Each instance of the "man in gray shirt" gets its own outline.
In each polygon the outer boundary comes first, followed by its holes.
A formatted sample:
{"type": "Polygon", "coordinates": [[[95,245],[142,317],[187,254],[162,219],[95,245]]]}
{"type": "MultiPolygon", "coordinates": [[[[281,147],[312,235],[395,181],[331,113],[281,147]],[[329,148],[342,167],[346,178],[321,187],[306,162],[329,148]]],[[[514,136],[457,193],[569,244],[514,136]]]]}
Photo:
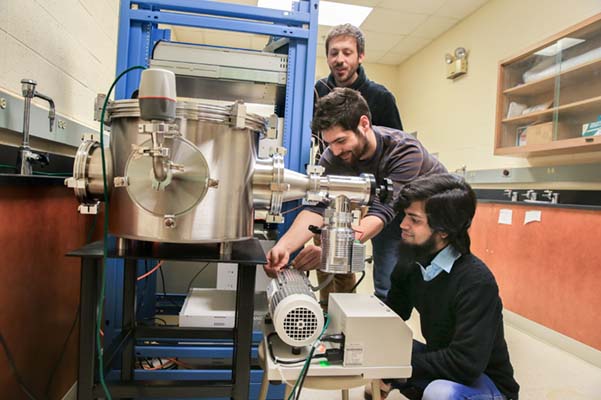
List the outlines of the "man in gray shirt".
{"type": "MultiPolygon", "coordinates": [[[[317,102],[312,125],[312,131],[321,133],[323,139],[328,146],[318,163],[325,168],[325,174],[356,176],[362,173],[373,173],[379,183],[388,178],[392,180],[395,193],[398,193],[403,185],[420,176],[446,172],[445,167],[423,147],[417,139],[406,133],[395,129],[371,125],[371,115],[368,105],[359,92],[346,88],[337,88],[317,102]]],[[[396,214],[391,203],[385,204],[376,199],[360,222],[358,229],[361,233],[359,239],[363,242],[372,239],[374,258],[374,278],[375,294],[384,300],[390,287],[390,275],[398,260],[399,255],[400,229],[399,225],[403,215],[396,214]]],[[[290,228],[267,255],[268,263],[264,268],[268,275],[275,276],[278,270],[287,265],[291,254],[301,248],[313,235],[308,229],[309,225],[322,226],[325,204],[313,207],[307,207],[298,215],[290,228]]],[[[306,246],[294,260],[294,267],[301,270],[316,269],[320,265],[321,250],[318,246],[306,246]]]]}

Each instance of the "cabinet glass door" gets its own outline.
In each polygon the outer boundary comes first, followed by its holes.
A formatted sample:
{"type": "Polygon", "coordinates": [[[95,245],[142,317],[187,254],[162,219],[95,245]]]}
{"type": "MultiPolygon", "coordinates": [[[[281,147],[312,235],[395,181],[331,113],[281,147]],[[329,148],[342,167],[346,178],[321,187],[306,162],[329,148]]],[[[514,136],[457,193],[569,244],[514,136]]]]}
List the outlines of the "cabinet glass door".
{"type": "Polygon", "coordinates": [[[558,41],[556,50],[558,83],[556,91],[557,115],[553,133],[553,140],[562,140],[601,135],[601,111],[601,23],[595,23],[571,34],[558,41]]]}

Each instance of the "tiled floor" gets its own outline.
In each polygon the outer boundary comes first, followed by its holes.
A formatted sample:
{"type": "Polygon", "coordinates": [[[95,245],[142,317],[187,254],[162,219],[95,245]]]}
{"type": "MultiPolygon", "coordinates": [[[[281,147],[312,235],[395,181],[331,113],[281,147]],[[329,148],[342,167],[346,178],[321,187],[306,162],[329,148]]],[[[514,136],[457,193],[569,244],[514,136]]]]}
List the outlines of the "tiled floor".
{"type": "MultiPolygon", "coordinates": [[[[521,386],[520,400],[601,400],[601,369],[555,347],[541,341],[511,326],[506,325],[506,336],[516,377],[521,386]]],[[[341,399],[341,392],[327,391],[318,391],[305,389],[300,398],[304,400],[328,400],[341,399]]],[[[370,292],[373,287],[371,276],[371,271],[368,271],[366,278],[359,288],[359,292],[370,292]]],[[[351,389],[350,400],[363,400],[363,388],[351,389]]],[[[396,391],[388,395],[388,400],[400,400],[405,398],[396,391]]],[[[413,317],[408,323],[416,333],[419,329],[418,322],[413,317]]]]}

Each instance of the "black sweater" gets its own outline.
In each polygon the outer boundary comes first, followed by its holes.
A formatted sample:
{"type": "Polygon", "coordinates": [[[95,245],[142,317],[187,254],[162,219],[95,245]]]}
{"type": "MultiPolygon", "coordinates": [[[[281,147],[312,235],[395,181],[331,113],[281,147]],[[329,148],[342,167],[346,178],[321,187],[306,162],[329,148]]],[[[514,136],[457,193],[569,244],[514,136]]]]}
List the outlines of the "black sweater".
{"type": "Polygon", "coordinates": [[[387,304],[405,320],[409,318],[414,307],[420,313],[421,329],[426,341],[426,352],[412,356],[413,377],[427,379],[445,379],[468,385],[474,382],[482,373],[486,373],[492,380],[500,391],[509,399],[518,399],[519,386],[514,378],[504,334],[502,311],[502,304],[495,279],[491,272],[483,262],[473,255],[469,254],[461,256],[454,264],[450,273],[442,272],[430,282],[424,281],[420,268],[417,264],[406,265],[398,264],[391,277],[392,284],[387,299],[387,304]]]}
{"type": "MultiPolygon", "coordinates": [[[[358,77],[349,88],[359,91],[366,101],[369,107],[372,116],[371,121],[371,125],[383,126],[403,130],[401,119],[397,108],[395,99],[391,92],[381,85],[368,79],[362,66],[358,67],[358,77]]],[[[317,81],[315,85],[316,97],[320,98],[326,95],[336,87],[336,83],[331,73],[327,78],[323,78],[317,81]]]]}

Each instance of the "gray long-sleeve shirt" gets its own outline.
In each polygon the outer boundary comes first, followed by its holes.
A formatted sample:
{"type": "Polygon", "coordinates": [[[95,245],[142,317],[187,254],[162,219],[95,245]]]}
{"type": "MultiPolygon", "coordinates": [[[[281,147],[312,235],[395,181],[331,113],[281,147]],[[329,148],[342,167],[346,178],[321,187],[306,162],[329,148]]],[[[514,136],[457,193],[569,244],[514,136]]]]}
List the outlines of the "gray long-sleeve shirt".
{"type": "MultiPolygon", "coordinates": [[[[442,163],[429,153],[416,138],[404,132],[386,127],[372,126],[376,140],[376,151],[370,159],[360,161],[356,164],[351,166],[337,157],[327,148],[320,159],[319,164],[325,168],[325,175],[332,175],[357,176],[363,173],[372,173],[380,184],[386,177],[392,180],[396,197],[403,185],[421,176],[447,172],[442,163]]],[[[391,202],[384,204],[376,198],[366,214],[379,217],[386,224],[392,221],[396,215],[391,202]]],[[[306,209],[323,215],[325,205],[321,204],[306,209]]]]}

